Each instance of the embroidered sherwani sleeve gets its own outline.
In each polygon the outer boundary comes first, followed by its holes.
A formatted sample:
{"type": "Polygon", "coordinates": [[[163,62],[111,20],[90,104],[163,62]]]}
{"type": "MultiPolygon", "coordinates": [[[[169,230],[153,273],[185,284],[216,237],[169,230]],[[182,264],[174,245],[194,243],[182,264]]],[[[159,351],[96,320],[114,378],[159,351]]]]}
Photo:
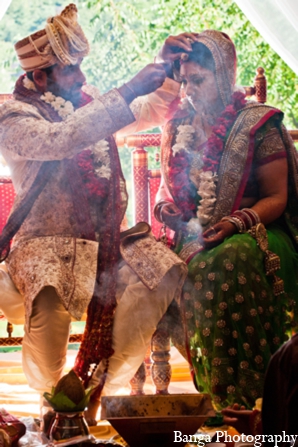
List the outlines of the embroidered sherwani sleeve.
{"type": "Polygon", "coordinates": [[[164,124],[171,104],[178,96],[180,91],[180,83],[177,82],[167,77],[164,84],[154,92],[148,95],[140,97],[133,101],[130,106],[131,110],[135,117],[135,122],[118,131],[116,135],[117,138],[134,133],[146,130],[164,124]]]}
{"type": "Polygon", "coordinates": [[[134,121],[134,117],[129,107],[117,90],[111,90],[84,107],[79,109],[63,122],[52,123],[42,118],[32,106],[16,102],[6,105],[11,108],[10,113],[0,115],[0,139],[4,157],[6,151],[13,160],[35,160],[39,161],[50,160],[60,160],[71,157],[85,148],[111,135],[121,128],[134,121]],[[22,106],[24,111],[19,112],[22,106]]]}

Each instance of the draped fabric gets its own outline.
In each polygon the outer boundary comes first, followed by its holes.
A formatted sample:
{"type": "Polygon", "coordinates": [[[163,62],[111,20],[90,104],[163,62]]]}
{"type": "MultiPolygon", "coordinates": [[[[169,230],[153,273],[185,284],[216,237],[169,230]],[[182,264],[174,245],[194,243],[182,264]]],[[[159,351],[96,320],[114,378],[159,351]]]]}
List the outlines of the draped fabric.
{"type": "Polygon", "coordinates": [[[255,240],[248,234],[238,234],[228,238],[222,243],[211,250],[205,250],[195,256],[188,265],[189,275],[184,287],[183,300],[189,346],[189,354],[196,386],[199,391],[210,393],[217,408],[223,408],[236,402],[252,408],[256,399],[263,395],[264,375],[271,356],[286,339],[291,330],[287,311],[291,310],[290,304],[298,290],[296,279],[297,269],[297,255],[290,239],[278,225],[272,224],[267,229],[270,249],[280,256],[282,267],[277,273],[284,281],[286,293],[275,296],[272,289],[272,279],[266,275],[264,267],[264,254],[257,245],[255,240]]]}
{"type": "MultiPolygon", "coordinates": [[[[271,356],[285,340],[290,331],[290,322],[287,315],[293,311],[292,305],[298,292],[297,275],[298,257],[293,242],[297,235],[296,217],[297,213],[297,167],[294,154],[295,150],[281,124],[282,114],[278,111],[267,106],[250,104],[242,110],[231,131],[225,147],[219,171],[219,185],[216,205],[212,219],[213,224],[239,207],[247,180],[247,173],[254,169],[253,159],[258,155],[258,142],[265,138],[271,126],[278,128],[283,137],[284,148],[287,152],[289,171],[289,196],[288,211],[285,215],[288,227],[285,232],[285,222],[273,223],[267,227],[269,248],[281,258],[281,268],[276,274],[284,280],[286,293],[276,296],[273,291],[272,279],[266,275],[264,264],[264,255],[250,234],[237,234],[227,239],[211,250],[202,250],[202,246],[198,247],[196,236],[183,235],[175,251],[188,263],[189,274],[183,289],[183,311],[187,333],[189,358],[198,391],[210,393],[218,409],[237,402],[253,407],[255,399],[262,396],[265,371],[271,356]]],[[[162,158],[165,177],[167,182],[167,165],[175,133],[171,131],[171,126],[166,126],[164,133],[162,158]]],[[[180,124],[175,120],[174,127],[180,124]]]]}
{"type": "Polygon", "coordinates": [[[10,5],[12,0],[1,0],[0,5],[0,21],[3,18],[7,10],[10,5]]]}
{"type": "MultiPolygon", "coordinates": [[[[195,384],[199,392],[210,393],[217,410],[236,402],[252,408],[256,399],[262,396],[265,372],[271,356],[286,339],[291,330],[289,315],[296,317],[295,298],[298,294],[297,272],[298,268],[297,242],[298,192],[298,172],[295,147],[282,123],[283,115],[278,109],[251,101],[236,110],[232,126],[223,137],[223,145],[216,145],[213,154],[214,161],[219,154],[216,189],[216,201],[208,225],[214,225],[240,208],[245,197],[253,197],[256,203],[260,198],[259,183],[256,178],[259,166],[287,156],[288,166],[288,202],[286,212],[276,221],[264,228],[269,247],[280,259],[281,267],[276,272],[277,277],[273,278],[265,264],[265,254],[250,233],[235,234],[211,249],[204,249],[196,233],[182,227],[177,236],[176,252],[188,265],[188,276],[183,289],[182,307],[188,343],[188,353],[195,384]],[[274,288],[275,282],[281,284],[280,277],[284,282],[284,290],[274,288]]],[[[196,179],[202,180],[202,170],[206,165],[206,156],[203,167],[196,165],[196,158],[203,146],[189,148],[190,162],[185,164],[186,156],[174,151],[174,146],[178,139],[179,126],[191,122],[191,115],[184,106],[165,127],[163,133],[161,157],[164,181],[168,192],[164,200],[175,203],[185,217],[184,204],[195,214],[201,196],[192,192],[198,190],[196,179]],[[190,184],[188,197],[180,199],[181,189],[190,184]],[[188,170],[190,165],[196,173],[197,177],[188,170]]],[[[232,68],[235,56],[216,31],[207,33],[212,45],[208,45],[215,62],[218,89],[221,94],[218,78],[228,88],[232,82],[220,72],[220,59],[229,61],[232,68]]],[[[216,125],[212,130],[216,135],[216,125]]]]}
{"type": "Polygon", "coordinates": [[[298,5],[297,0],[261,0],[234,0],[241,9],[248,19],[268,43],[276,52],[289,66],[298,76],[298,48],[297,44],[298,36],[298,5]]]}

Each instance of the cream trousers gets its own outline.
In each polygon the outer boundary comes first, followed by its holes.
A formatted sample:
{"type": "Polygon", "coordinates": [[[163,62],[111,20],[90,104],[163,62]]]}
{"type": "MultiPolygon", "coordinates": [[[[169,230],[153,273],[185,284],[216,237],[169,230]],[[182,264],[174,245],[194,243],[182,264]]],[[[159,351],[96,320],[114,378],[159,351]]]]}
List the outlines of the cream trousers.
{"type": "MultiPolygon", "coordinates": [[[[152,336],[160,319],[166,311],[174,296],[181,278],[181,269],[173,266],[156,289],[151,291],[140,281],[138,277],[123,260],[119,266],[117,281],[117,299],[118,303],[115,314],[113,333],[113,343],[114,353],[109,362],[109,370],[103,394],[115,394],[121,387],[126,386],[128,382],[134,375],[144,358],[152,336]]],[[[63,374],[66,359],[66,355],[71,319],[69,314],[65,309],[55,291],[53,287],[45,287],[34,300],[33,311],[30,320],[30,332],[26,328],[22,348],[23,368],[30,387],[42,393],[51,389],[63,374]]],[[[100,379],[105,365],[99,364],[90,384],[95,386],[100,379]]],[[[23,303],[20,299],[19,307],[23,307],[23,303]]]]}

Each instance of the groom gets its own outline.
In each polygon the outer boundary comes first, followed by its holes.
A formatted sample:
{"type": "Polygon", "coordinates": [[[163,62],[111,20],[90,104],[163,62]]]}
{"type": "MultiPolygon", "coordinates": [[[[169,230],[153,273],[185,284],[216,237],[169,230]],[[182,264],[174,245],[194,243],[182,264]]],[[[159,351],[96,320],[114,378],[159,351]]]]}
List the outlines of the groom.
{"type": "MultiPolygon", "coordinates": [[[[102,389],[105,383],[105,393],[113,393],[128,382],[140,365],[157,324],[174,298],[179,295],[187,270],[181,260],[161,245],[154,245],[154,239],[142,238],[139,246],[132,246],[129,257],[134,269],[123,259],[119,258],[120,226],[127,204],[127,195],[116,146],[112,135],[119,131],[127,134],[163,123],[169,106],[178,94],[180,85],[167,77],[162,64],[150,64],[127,83],[101,96],[95,87],[85,86],[85,77],[81,69],[81,62],[89,51],[89,44],[77,20],[77,8],[71,3],[57,16],[48,19],[45,28],[18,42],[15,47],[20,63],[26,74],[20,77],[16,84],[13,101],[5,103],[0,111],[0,144],[2,153],[9,166],[17,195],[9,221],[0,239],[1,259],[5,258],[9,274],[20,293],[20,307],[24,301],[26,321],[22,352],[24,371],[30,386],[42,394],[52,388],[63,374],[71,319],[80,319],[88,306],[88,314],[84,338],[74,368],[86,383],[95,387],[89,412],[91,418],[95,417],[102,389]],[[9,254],[9,241],[14,236],[14,241],[9,254]]],[[[183,51],[189,49],[188,35],[168,38],[161,52],[163,58],[178,58],[177,47],[183,51]]],[[[5,311],[6,302],[1,302],[0,307],[5,311]]]]}

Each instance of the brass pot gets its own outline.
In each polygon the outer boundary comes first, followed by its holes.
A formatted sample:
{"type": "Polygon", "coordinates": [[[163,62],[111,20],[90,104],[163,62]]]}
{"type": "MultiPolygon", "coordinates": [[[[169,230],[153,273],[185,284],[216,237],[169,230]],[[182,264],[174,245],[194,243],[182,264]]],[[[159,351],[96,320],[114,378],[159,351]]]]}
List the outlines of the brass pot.
{"type": "Polygon", "coordinates": [[[60,446],[62,440],[69,441],[76,437],[78,443],[90,439],[88,426],[84,417],[84,412],[57,412],[55,419],[50,431],[50,441],[54,444],[59,441],[60,446]]]}

